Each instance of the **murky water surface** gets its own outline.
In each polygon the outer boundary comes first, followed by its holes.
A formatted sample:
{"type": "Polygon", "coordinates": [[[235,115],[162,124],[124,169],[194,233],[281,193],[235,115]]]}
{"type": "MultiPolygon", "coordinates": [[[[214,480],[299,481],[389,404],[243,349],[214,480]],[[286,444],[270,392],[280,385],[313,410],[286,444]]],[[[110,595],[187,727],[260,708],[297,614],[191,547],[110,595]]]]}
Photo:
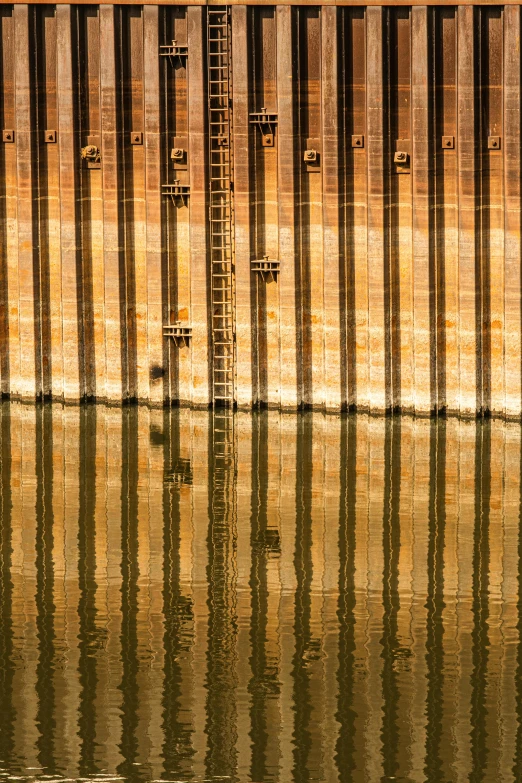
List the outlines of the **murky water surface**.
{"type": "Polygon", "coordinates": [[[6,780],[193,781],[459,781],[520,781],[522,777],[521,429],[517,424],[329,417],[318,415],[238,414],[230,438],[207,412],[4,405],[0,407],[0,777],[6,780]]]}

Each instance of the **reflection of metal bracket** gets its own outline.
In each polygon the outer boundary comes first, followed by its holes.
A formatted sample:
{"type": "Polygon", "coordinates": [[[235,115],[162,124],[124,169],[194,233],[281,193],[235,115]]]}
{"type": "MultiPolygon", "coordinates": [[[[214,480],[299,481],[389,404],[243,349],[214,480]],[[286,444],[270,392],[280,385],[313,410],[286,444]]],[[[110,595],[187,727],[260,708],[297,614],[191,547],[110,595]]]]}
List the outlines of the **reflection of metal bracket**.
{"type": "Polygon", "coordinates": [[[163,326],[163,333],[165,337],[171,337],[173,340],[177,348],[188,347],[192,336],[192,327],[187,325],[181,325],[181,321],[176,321],[175,324],[171,324],[163,326]]]}
{"type": "Polygon", "coordinates": [[[162,194],[170,197],[174,205],[177,206],[181,203],[184,207],[188,205],[188,199],[190,195],[190,186],[181,184],[179,180],[175,180],[173,183],[163,184],[162,187],[162,194]]]}
{"type": "Polygon", "coordinates": [[[92,137],[89,137],[88,144],[81,149],[81,158],[86,161],[88,169],[97,169],[101,168],[101,155],[99,145],[94,141],[92,137]]]}
{"type": "Polygon", "coordinates": [[[178,44],[176,40],[173,40],[171,44],[160,46],[160,56],[168,57],[171,64],[174,68],[178,66],[183,67],[185,64],[184,60],[188,57],[188,44],[178,44]]]}
{"type": "Polygon", "coordinates": [[[269,556],[278,556],[281,552],[281,542],[279,530],[274,527],[268,527],[259,532],[254,542],[254,547],[257,552],[263,552],[269,556]]]}
{"type": "Polygon", "coordinates": [[[278,124],[277,113],[268,113],[266,108],[262,108],[260,112],[250,113],[250,124],[257,125],[261,133],[262,142],[262,146],[267,147],[274,147],[275,131],[275,126],[278,124]]]}
{"type": "Polygon", "coordinates": [[[252,271],[260,275],[264,282],[269,282],[273,281],[275,282],[280,271],[280,260],[269,260],[269,255],[264,255],[261,260],[256,260],[251,262],[251,267],[252,271]]]}
{"type": "Polygon", "coordinates": [[[171,470],[166,470],[164,474],[164,483],[168,485],[172,485],[174,488],[179,489],[184,486],[191,486],[193,482],[193,473],[190,460],[179,457],[173,465],[171,470]]]}

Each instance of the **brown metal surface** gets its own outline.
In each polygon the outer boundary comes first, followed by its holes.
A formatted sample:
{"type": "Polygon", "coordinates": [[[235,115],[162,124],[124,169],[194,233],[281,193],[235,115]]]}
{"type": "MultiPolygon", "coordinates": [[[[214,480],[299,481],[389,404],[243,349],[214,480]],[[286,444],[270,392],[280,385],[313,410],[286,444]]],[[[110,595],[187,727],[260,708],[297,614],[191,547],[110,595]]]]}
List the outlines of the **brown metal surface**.
{"type": "MultiPolygon", "coordinates": [[[[284,0],[277,5],[306,6],[316,7],[321,6],[346,7],[358,8],[360,7],[388,5],[392,7],[401,6],[410,7],[414,6],[445,7],[453,8],[459,5],[492,6],[491,0],[458,0],[454,2],[450,0],[432,0],[426,3],[421,0],[396,0],[392,3],[383,4],[381,0],[367,0],[363,3],[358,0],[284,0]]],[[[133,5],[141,7],[148,5],[159,5],[167,7],[173,3],[167,5],[156,0],[148,0],[144,2],[136,0],[117,0],[113,5],[133,5]]],[[[273,3],[266,0],[251,0],[247,3],[242,0],[231,0],[226,5],[241,5],[263,7],[273,7],[273,3]]],[[[219,6],[224,4],[218,0],[208,0],[204,2],[200,0],[186,0],[183,5],[188,6],[194,5],[201,6],[219,6]]],[[[505,0],[502,6],[520,5],[519,0],[505,0]]],[[[90,0],[79,0],[75,5],[91,5],[90,0]]],[[[46,0],[35,0],[34,5],[43,5],[47,4],[46,0]]],[[[11,5],[26,4],[19,0],[15,0],[11,5]]],[[[163,45],[169,46],[172,41],[163,45]]]]}
{"type": "MultiPolygon", "coordinates": [[[[520,183],[520,6],[297,7],[281,6],[236,5],[231,13],[231,124],[235,309],[235,402],[241,406],[409,411],[522,415],[520,183]],[[268,274],[259,264],[278,263],[268,274]]],[[[0,192],[0,393],[31,400],[40,397],[208,405],[212,399],[212,324],[207,15],[203,5],[2,5],[0,192]],[[164,327],[177,322],[193,331],[190,345],[181,349],[164,335],[164,327]],[[176,55],[164,55],[175,40],[176,55]]]]}

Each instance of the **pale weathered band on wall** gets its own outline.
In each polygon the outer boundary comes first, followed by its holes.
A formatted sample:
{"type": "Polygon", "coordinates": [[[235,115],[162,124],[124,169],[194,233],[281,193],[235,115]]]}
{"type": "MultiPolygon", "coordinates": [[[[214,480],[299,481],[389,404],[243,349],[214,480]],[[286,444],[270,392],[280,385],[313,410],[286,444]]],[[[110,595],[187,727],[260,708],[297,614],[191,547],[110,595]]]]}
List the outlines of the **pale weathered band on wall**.
{"type": "Polygon", "coordinates": [[[0,393],[18,398],[89,399],[206,405],[224,400],[246,408],[255,405],[417,412],[490,413],[518,417],[522,411],[520,188],[520,5],[354,5],[348,4],[184,5],[1,5],[0,284],[0,393]]]}

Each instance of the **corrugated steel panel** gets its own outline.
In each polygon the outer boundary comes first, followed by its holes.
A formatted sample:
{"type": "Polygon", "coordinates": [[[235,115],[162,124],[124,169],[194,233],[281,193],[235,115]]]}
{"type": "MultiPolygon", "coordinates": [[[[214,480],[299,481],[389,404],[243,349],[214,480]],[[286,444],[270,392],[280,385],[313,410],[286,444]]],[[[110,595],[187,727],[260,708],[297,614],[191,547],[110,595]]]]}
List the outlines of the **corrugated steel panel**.
{"type": "MultiPolygon", "coordinates": [[[[236,404],[243,405],[384,411],[522,414],[520,242],[520,6],[233,6],[231,93],[235,251],[236,404]],[[265,257],[275,274],[255,272],[265,257]]],[[[130,400],[207,405],[212,398],[212,327],[210,291],[209,124],[207,109],[206,12],[203,5],[3,5],[1,9],[0,280],[0,381],[2,394],[23,398],[130,400]],[[177,324],[189,336],[174,340],[163,335],[164,326],[177,324]],[[170,58],[159,52],[175,40],[170,58]]]]}

